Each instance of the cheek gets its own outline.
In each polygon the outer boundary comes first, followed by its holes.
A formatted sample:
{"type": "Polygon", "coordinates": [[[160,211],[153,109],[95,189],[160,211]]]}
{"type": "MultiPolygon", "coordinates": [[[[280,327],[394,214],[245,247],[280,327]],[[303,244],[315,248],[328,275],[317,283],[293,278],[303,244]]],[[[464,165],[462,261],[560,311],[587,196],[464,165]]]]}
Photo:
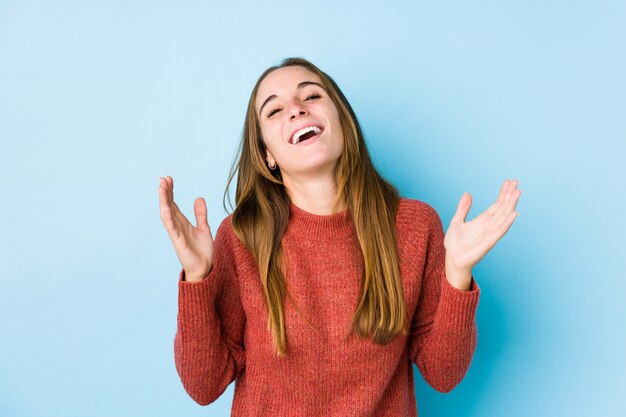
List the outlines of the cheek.
{"type": "Polygon", "coordinates": [[[339,117],[338,110],[333,106],[326,106],[323,110],[327,117],[332,126],[333,135],[337,132],[341,132],[341,125],[339,117]]]}
{"type": "Polygon", "coordinates": [[[261,126],[263,127],[260,127],[260,132],[262,140],[266,146],[271,146],[272,139],[272,134],[270,130],[265,126],[261,126]]]}
{"type": "Polygon", "coordinates": [[[264,143],[266,148],[273,154],[281,151],[279,150],[282,140],[279,132],[274,129],[270,127],[261,128],[262,139],[264,143]]]}
{"type": "Polygon", "coordinates": [[[260,134],[261,138],[260,139],[267,152],[272,152],[272,147],[271,140],[269,140],[268,133],[265,129],[261,128],[260,130],[260,134]]]}
{"type": "Polygon", "coordinates": [[[335,111],[333,115],[334,118],[333,123],[334,133],[339,136],[343,139],[343,132],[341,122],[337,111],[335,111]]]}
{"type": "Polygon", "coordinates": [[[280,134],[277,127],[275,126],[270,125],[266,125],[261,128],[261,129],[264,139],[265,137],[268,142],[274,142],[280,135],[280,134]]]}

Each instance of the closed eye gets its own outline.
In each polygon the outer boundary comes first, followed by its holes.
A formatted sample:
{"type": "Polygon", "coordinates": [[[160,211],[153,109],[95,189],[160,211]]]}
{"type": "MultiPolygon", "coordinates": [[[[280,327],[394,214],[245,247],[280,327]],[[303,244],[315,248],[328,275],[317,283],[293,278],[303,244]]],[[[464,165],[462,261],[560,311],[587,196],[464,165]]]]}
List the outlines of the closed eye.
{"type": "Polygon", "coordinates": [[[268,117],[270,117],[274,114],[280,110],[281,109],[276,109],[272,111],[268,114],[267,118],[268,117]]]}
{"type": "MultiPolygon", "coordinates": [[[[317,94],[313,94],[309,96],[304,100],[316,99],[321,98],[321,95],[317,94]]],[[[282,109],[278,108],[273,110],[267,115],[268,119],[270,117],[277,112],[281,110],[282,109]]]]}

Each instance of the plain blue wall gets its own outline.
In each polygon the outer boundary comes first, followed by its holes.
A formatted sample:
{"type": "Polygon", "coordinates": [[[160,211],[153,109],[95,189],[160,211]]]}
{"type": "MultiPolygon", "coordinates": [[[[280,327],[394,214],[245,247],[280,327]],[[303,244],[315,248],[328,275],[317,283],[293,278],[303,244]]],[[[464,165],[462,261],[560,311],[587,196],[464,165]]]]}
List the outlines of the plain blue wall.
{"type": "Polygon", "coordinates": [[[195,197],[205,197],[213,231],[226,215],[221,203],[227,176],[242,130],[246,104],[255,80],[265,68],[291,55],[307,57],[335,79],[353,105],[379,170],[407,196],[425,201],[437,208],[446,229],[464,191],[474,196],[469,220],[493,203],[504,178],[520,178],[519,216],[507,234],[473,271],[482,291],[477,317],[479,340],[473,363],[463,382],[449,394],[440,394],[428,386],[414,366],[419,416],[626,416],[625,258],[624,179],[626,124],[626,5],[617,1],[492,1],[384,2],[234,2],[74,1],[56,2],[0,1],[0,136],[2,271],[0,286],[0,416],[229,416],[234,383],[218,401],[203,409],[186,394],[175,370],[173,355],[179,263],[159,216],[157,186],[161,174],[175,179],[175,199],[191,220],[195,197]]]}

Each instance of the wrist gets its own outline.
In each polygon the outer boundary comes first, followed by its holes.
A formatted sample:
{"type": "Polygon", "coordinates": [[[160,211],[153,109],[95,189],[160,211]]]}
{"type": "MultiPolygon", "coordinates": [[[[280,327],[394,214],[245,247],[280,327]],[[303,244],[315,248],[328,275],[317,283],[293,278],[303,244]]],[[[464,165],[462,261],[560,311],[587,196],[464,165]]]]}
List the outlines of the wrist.
{"type": "Polygon", "coordinates": [[[183,272],[182,281],[185,282],[189,282],[194,283],[202,281],[208,274],[208,273],[201,276],[189,275],[185,272],[183,272]]]}
{"type": "Polygon", "coordinates": [[[467,291],[470,289],[472,277],[472,270],[461,269],[457,268],[450,263],[446,261],[446,278],[451,285],[456,288],[463,291],[467,291]]]}

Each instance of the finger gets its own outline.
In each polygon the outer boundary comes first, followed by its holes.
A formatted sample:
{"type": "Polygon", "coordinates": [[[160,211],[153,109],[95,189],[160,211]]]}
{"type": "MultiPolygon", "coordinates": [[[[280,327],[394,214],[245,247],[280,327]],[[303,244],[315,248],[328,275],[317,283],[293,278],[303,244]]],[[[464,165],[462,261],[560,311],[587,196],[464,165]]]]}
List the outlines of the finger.
{"type": "Polygon", "coordinates": [[[167,181],[164,177],[160,177],[159,180],[159,185],[157,189],[159,196],[159,200],[160,206],[167,205],[168,203],[167,181]]]}
{"type": "MultiPolygon", "coordinates": [[[[167,192],[164,186],[160,186],[158,190],[159,190],[160,203],[160,216],[163,223],[169,235],[173,238],[177,236],[177,234],[174,219],[173,219],[171,206],[167,203],[167,192]]],[[[161,181],[165,182],[164,180],[161,181]]]]}
{"type": "Polygon", "coordinates": [[[522,190],[516,188],[516,189],[512,191],[512,195],[507,204],[514,210],[515,209],[521,195],[522,191],[522,190]]]}
{"type": "Polygon", "coordinates": [[[163,178],[165,178],[165,182],[167,185],[166,189],[167,191],[167,202],[171,209],[174,216],[178,216],[182,214],[174,200],[173,186],[173,179],[171,176],[167,176],[163,178]]]}
{"type": "Polygon", "coordinates": [[[514,180],[514,184],[510,190],[504,203],[503,204],[504,210],[507,214],[514,210],[516,202],[517,202],[522,191],[516,188],[520,181],[514,180]]]}
{"type": "Polygon", "coordinates": [[[504,203],[505,205],[508,204],[512,197],[519,184],[519,180],[512,180],[508,190],[506,194],[506,197],[504,203]]]}
{"type": "Polygon", "coordinates": [[[503,184],[501,188],[501,191],[498,197],[497,202],[498,206],[502,204],[504,201],[506,197],[506,195],[510,187],[512,182],[510,179],[506,179],[503,184]]]}
{"type": "Polygon", "coordinates": [[[172,201],[170,197],[169,187],[170,187],[166,177],[160,177],[159,182],[160,204],[163,205],[167,205],[169,206],[172,201]]]}
{"type": "Polygon", "coordinates": [[[498,218],[504,214],[507,217],[511,210],[510,202],[513,195],[519,182],[518,180],[512,180],[509,185],[508,189],[504,195],[504,199],[494,213],[494,218],[498,218]]]}
{"type": "Polygon", "coordinates": [[[500,237],[504,235],[510,228],[514,221],[518,216],[520,212],[514,211],[510,213],[506,220],[500,227],[500,237]]]}
{"type": "Polygon", "coordinates": [[[176,222],[181,216],[184,217],[175,203],[170,192],[170,181],[168,181],[167,177],[161,177],[159,186],[161,218],[168,231],[172,231],[177,229],[176,222]]]}
{"type": "Polygon", "coordinates": [[[174,189],[173,178],[170,176],[166,176],[165,178],[168,186],[167,188],[168,192],[168,196],[169,200],[170,203],[174,202],[173,187],[174,189]]]}
{"type": "Polygon", "coordinates": [[[503,183],[501,187],[500,192],[497,199],[495,203],[490,206],[487,210],[489,213],[493,215],[500,207],[505,198],[506,193],[510,184],[510,180],[506,179],[503,183]]]}
{"type": "Polygon", "coordinates": [[[516,206],[520,196],[521,196],[521,190],[517,189],[514,189],[511,194],[511,196],[505,204],[504,209],[496,216],[494,218],[497,223],[504,224],[508,221],[511,214],[515,212],[516,206]]]}
{"type": "Polygon", "coordinates": [[[201,197],[200,197],[195,200],[194,205],[194,215],[195,213],[197,227],[201,229],[208,229],[210,232],[210,227],[208,223],[207,216],[207,211],[206,204],[205,200],[201,197]]]}
{"type": "Polygon", "coordinates": [[[166,177],[161,176],[159,179],[159,188],[163,189],[165,198],[165,199],[164,203],[168,203],[169,199],[169,193],[168,188],[169,190],[169,184],[166,177]]]}
{"type": "Polygon", "coordinates": [[[164,208],[169,208],[169,199],[168,190],[167,192],[168,185],[167,181],[164,177],[160,177],[159,182],[159,187],[157,188],[159,195],[159,204],[161,212],[164,208]]]}
{"type": "Polygon", "coordinates": [[[456,212],[452,220],[452,221],[462,223],[466,222],[466,218],[471,207],[472,199],[471,194],[465,192],[462,196],[458,203],[456,212]]]}

